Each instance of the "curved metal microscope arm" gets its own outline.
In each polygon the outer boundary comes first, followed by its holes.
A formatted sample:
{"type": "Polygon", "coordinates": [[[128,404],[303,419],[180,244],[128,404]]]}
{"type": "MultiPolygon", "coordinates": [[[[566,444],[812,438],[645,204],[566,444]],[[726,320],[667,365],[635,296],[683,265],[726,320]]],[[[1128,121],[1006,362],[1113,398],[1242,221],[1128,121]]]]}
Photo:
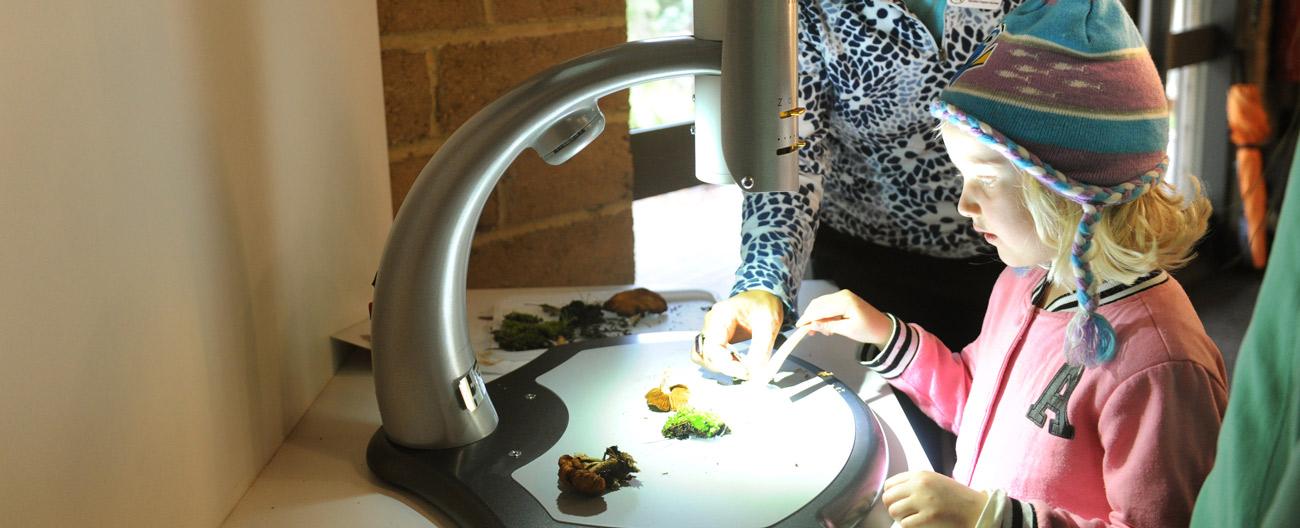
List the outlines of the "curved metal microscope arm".
{"type": "Polygon", "coordinates": [[[468,336],[465,296],[468,260],[473,231],[490,191],[516,156],[530,145],[551,163],[561,163],[593,138],[603,125],[596,106],[597,98],[639,83],[683,75],[719,75],[721,66],[721,43],[686,37],[633,42],[585,55],[541,73],[477,113],[447,140],[420,174],[394,221],[380,264],[374,296],[373,327],[373,363],[377,396],[385,432],[394,443],[413,448],[449,448],[469,444],[490,434],[499,422],[478,372],[468,336]]]}

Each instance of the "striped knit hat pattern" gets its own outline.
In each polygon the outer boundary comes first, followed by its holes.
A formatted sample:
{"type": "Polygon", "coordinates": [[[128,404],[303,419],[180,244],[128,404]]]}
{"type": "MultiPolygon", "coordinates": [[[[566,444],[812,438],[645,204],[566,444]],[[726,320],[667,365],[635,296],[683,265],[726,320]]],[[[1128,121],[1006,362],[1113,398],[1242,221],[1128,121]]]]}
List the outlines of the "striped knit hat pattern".
{"type": "Polygon", "coordinates": [[[1089,263],[1096,250],[1091,235],[1104,207],[1132,201],[1161,180],[1167,165],[1168,107],[1160,79],[1139,32],[1118,0],[1029,0],[1007,14],[1002,27],[980,48],[930,110],[935,116],[972,134],[1051,190],[1081,205],[1083,214],[1072,244],[1072,264],[1079,307],[1067,330],[1064,353],[1069,363],[1093,367],[1113,359],[1117,349],[1114,329],[1098,310],[1098,285],[1089,263]]]}

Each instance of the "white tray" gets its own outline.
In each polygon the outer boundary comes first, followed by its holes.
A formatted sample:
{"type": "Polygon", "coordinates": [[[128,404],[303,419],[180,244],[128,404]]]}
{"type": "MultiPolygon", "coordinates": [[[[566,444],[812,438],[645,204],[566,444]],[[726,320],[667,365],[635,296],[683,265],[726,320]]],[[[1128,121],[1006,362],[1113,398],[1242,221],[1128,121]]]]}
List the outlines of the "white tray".
{"type": "MultiPolygon", "coordinates": [[[[575,300],[599,304],[627,288],[611,288],[580,293],[562,291],[523,293],[503,298],[494,305],[492,321],[482,326],[487,335],[483,340],[486,344],[481,347],[476,345],[475,352],[481,374],[488,382],[519,367],[543,353],[547,349],[539,349],[516,351],[506,351],[499,349],[490,334],[490,328],[496,328],[509,312],[518,312],[544,316],[541,304],[561,307],[575,300]]],[[[664,314],[648,314],[629,328],[629,333],[637,334],[653,332],[681,331],[698,332],[702,329],[705,312],[716,302],[714,295],[704,290],[667,290],[657,292],[667,301],[668,309],[664,314]]]]}
{"type": "MultiPolygon", "coordinates": [[[[490,333],[508,313],[514,311],[542,316],[541,303],[559,307],[575,300],[601,304],[611,296],[628,288],[612,288],[578,293],[565,291],[521,293],[504,297],[493,306],[491,320],[471,314],[469,324],[471,345],[485,380],[490,381],[515,369],[540,355],[545,349],[506,351],[499,349],[490,333]]],[[[668,290],[657,292],[668,302],[668,310],[663,314],[650,314],[629,328],[630,333],[638,334],[651,332],[682,331],[698,332],[703,326],[704,313],[716,302],[714,295],[704,290],[668,290]]],[[[371,350],[370,322],[367,318],[333,335],[334,338],[367,350],[371,350]]]]}
{"type": "MultiPolygon", "coordinates": [[[[629,328],[629,333],[636,334],[652,332],[681,331],[697,331],[702,330],[705,312],[717,301],[712,294],[703,290],[673,290],[657,292],[667,301],[668,310],[661,314],[646,314],[629,328]]],[[[616,288],[607,290],[600,290],[576,294],[564,292],[523,294],[503,298],[494,305],[492,327],[496,328],[508,313],[517,312],[534,315],[548,319],[540,305],[546,304],[560,308],[575,300],[601,305],[614,295],[627,289],[616,288]]]]}

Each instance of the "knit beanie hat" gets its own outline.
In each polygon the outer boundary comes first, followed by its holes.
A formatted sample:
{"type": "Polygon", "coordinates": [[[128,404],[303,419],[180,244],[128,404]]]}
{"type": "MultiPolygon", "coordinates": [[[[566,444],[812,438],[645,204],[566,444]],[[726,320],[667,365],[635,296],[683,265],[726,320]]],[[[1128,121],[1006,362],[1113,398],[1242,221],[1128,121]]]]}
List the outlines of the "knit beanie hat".
{"type": "Polygon", "coordinates": [[[1096,366],[1111,360],[1116,353],[1115,330],[1098,312],[1097,284],[1089,263],[1094,253],[1092,234],[1103,207],[1132,201],[1160,181],[1167,165],[1168,109],[1160,79],[1140,34],[1118,0],[1028,0],[1005,16],[1003,26],[980,48],[931,108],[932,114],[972,134],[1049,189],[1081,205],[1083,212],[1072,246],[1072,263],[1079,309],[1068,327],[1065,346],[1066,360],[1075,365],[1096,366]]]}

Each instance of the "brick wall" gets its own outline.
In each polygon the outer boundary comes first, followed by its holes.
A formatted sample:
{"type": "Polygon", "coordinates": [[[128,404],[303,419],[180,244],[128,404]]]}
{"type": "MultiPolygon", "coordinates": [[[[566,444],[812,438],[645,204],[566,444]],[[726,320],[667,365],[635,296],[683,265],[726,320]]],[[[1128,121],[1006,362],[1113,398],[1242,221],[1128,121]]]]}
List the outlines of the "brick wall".
{"type": "MultiPolygon", "coordinates": [[[[393,210],[395,214],[419,172],[448,136],[480,109],[537,72],[587,52],[616,45],[626,40],[625,0],[378,0],[393,210]]],[[[472,246],[468,282],[470,288],[618,284],[634,281],[631,205],[632,167],[627,134],[628,101],[626,92],[618,92],[599,101],[608,123],[602,135],[573,159],[558,167],[548,165],[528,149],[509,168],[485,205],[472,246]]]]}

